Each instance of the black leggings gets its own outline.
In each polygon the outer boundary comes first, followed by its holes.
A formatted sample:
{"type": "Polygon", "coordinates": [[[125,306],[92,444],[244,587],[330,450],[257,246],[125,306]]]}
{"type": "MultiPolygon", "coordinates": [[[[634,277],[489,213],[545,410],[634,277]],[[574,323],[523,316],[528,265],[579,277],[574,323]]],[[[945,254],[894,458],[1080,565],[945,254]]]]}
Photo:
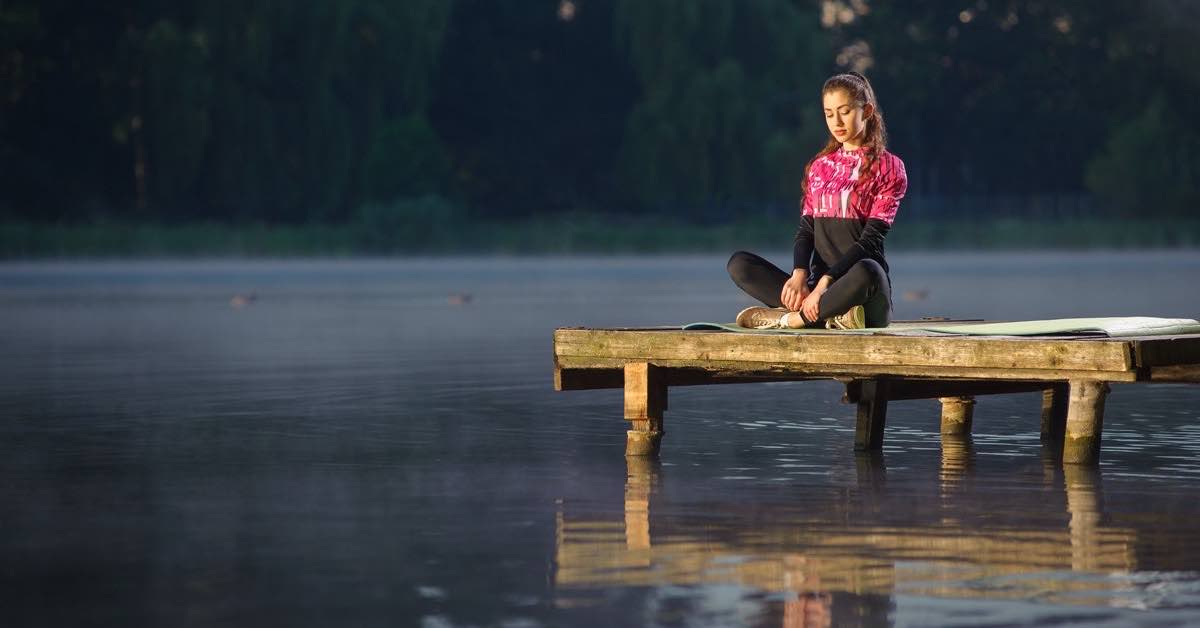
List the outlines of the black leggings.
{"type": "MultiPolygon", "coordinates": [[[[890,323],[891,309],[891,289],[889,277],[880,264],[872,259],[864,259],[853,265],[843,276],[832,283],[819,301],[819,319],[823,320],[844,313],[856,304],[864,306],[867,327],[886,327],[890,323]]],[[[727,265],[727,269],[734,283],[746,293],[770,307],[782,307],[781,296],[782,289],[790,275],[758,255],[744,251],[738,251],[732,255],[727,265]]]]}

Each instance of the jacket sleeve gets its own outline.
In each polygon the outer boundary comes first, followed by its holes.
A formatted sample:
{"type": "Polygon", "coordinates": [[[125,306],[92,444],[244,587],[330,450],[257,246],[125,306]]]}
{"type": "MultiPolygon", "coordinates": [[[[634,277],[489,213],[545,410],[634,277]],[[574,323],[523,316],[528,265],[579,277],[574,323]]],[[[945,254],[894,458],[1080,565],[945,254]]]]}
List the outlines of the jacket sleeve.
{"type": "Polygon", "coordinates": [[[793,269],[801,268],[809,271],[814,247],[814,217],[810,214],[802,216],[795,237],[793,249],[793,269]]]}

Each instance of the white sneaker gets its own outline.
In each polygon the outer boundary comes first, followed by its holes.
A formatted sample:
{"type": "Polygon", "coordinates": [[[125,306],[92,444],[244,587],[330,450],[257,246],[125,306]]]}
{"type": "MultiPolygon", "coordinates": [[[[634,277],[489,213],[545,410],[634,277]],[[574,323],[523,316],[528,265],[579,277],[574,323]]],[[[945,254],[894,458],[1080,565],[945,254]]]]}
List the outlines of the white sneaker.
{"type": "Polygon", "coordinates": [[[847,330],[862,329],[866,327],[865,322],[865,308],[861,305],[855,305],[843,314],[832,317],[826,320],[826,329],[847,330]]]}
{"type": "Polygon", "coordinates": [[[744,309],[737,315],[735,323],[739,326],[752,329],[786,329],[803,327],[803,320],[798,312],[791,312],[785,308],[771,308],[763,306],[753,306],[744,309]]]}

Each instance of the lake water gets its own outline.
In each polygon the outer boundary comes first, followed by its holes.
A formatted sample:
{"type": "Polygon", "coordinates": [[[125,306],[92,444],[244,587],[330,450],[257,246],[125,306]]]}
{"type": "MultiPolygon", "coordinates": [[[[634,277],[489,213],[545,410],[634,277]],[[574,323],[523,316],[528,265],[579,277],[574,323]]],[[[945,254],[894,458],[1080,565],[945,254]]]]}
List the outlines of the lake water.
{"type": "MultiPolygon", "coordinates": [[[[940,440],[935,400],[892,403],[883,453],[865,457],[852,451],[854,407],[840,404],[841,386],[831,381],[673,388],[660,460],[625,460],[620,391],[552,391],[552,331],[557,326],[627,326],[727,320],[748,303],[724,275],[725,256],[398,260],[9,263],[0,265],[0,503],[0,616],[6,625],[109,625],[674,626],[1197,625],[1200,617],[1200,386],[1114,384],[1106,412],[1102,460],[1098,468],[1061,468],[1039,444],[1039,394],[980,397],[973,440],[940,440]]],[[[898,319],[935,315],[999,319],[1118,315],[1200,317],[1200,252],[892,255],[898,319]]]]}

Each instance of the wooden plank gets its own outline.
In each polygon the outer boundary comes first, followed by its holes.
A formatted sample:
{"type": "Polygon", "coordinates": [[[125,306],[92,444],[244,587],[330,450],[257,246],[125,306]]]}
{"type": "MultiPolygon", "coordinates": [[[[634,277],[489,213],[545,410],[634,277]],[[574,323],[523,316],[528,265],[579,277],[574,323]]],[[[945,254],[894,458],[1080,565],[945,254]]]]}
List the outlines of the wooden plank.
{"type": "Polygon", "coordinates": [[[560,357],[579,356],[623,358],[629,360],[682,360],[729,361],[868,366],[922,366],[1009,369],[1053,369],[1087,371],[1128,371],[1133,369],[1132,347],[1126,342],[1107,340],[1058,340],[1048,341],[1006,338],[878,336],[821,334],[805,335],[672,332],[664,331],[652,332],[560,329],[555,331],[555,354],[560,357]]]}
{"type": "Polygon", "coordinates": [[[864,381],[862,385],[862,397],[858,404],[856,421],[855,444],[855,449],[859,451],[869,451],[880,450],[882,446],[885,426],[888,398],[888,379],[881,378],[864,381]]]}
{"type": "Polygon", "coordinates": [[[1175,383],[1200,383],[1200,365],[1180,365],[1176,366],[1169,366],[1153,367],[1149,369],[1150,373],[1149,378],[1152,382],[1175,383]]]}
{"type": "Polygon", "coordinates": [[[1149,367],[1187,365],[1200,365],[1200,335],[1141,337],[1131,340],[1133,345],[1136,367],[1149,367]]]}
{"type": "MultiPolygon", "coordinates": [[[[668,387],[719,384],[757,383],[789,381],[801,381],[827,378],[793,375],[773,376],[733,375],[697,368],[672,368],[663,370],[663,376],[668,387]]],[[[554,372],[554,385],[556,391],[624,388],[624,368],[564,368],[556,366],[554,372]]]]}
{"type": "Polygon", "coordinates": [[[554,387],[556,391],[605,389],[624,388],[624,369],[611,368],[599,369],[566,369],[556,366],[554,370],[554,387]]]}
{"type": "MultiPolygon", "coordinates": [[[[1134,371],[1107,371],[1017,368],[986,368],[923,366],[821,364],[700,359],[694,357],[690,359],[652,359],[653,364],[667,368],[685,368],[709,370],[729,376],[774,376],[790,378],[804,377],[819,378],[868,378],[882,376],[905,378],[961,380],[1064,381],[1072,379],[1100,379],[1113,382],[1138,382],[1138,373],[1134,371]]],[[[561,355],[555,359],[561,369],[621,369],[630,358],[561,355]]]]}
{"type": "MultiPolygon", "coordinates": [[[[1039,381],[954,380],[948,379],[898,379],[892,381],[888,398],[893,401],[965,396],[971,396],[1033,392],[1043,390],[1047,384],[1039,381]]],[[[858,379],[847,384],[844,401],[848,403],[858,403],[858,379]]]]}

